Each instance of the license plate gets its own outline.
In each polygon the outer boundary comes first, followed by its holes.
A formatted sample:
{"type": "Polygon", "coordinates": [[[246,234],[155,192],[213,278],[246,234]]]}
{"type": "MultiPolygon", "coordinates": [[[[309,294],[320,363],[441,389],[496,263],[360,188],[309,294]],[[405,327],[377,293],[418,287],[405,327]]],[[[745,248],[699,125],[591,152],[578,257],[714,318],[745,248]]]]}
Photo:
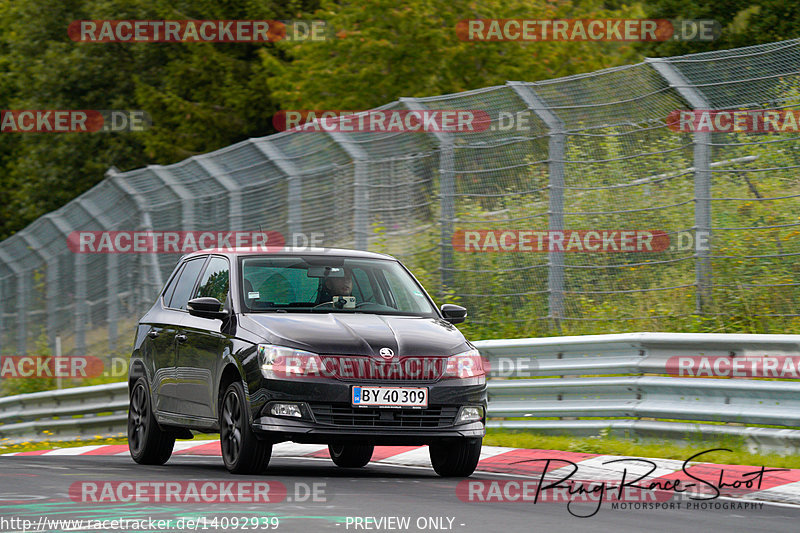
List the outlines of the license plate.
{"type": "Polygon", "coordinates": [[[384,407],[416,407],[420,408],[427,407],[428,403],[428,388],[390,387],[354,386],[352,389],[352,406],[359,406],[384,407]]]}

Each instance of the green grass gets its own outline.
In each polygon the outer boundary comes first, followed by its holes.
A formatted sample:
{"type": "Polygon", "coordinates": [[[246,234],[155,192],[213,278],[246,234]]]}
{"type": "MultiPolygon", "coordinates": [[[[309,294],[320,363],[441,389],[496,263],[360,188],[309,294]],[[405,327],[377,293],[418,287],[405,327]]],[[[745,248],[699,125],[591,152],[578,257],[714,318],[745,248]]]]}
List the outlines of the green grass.
{"type": "Polygon", "coordinates": [[[762,454],[749,452],[741,440],[733,438],[713,441],[677,443],[673,442],[651,442],[617,438],[608,436],[594,437],[550,436],[531,432],[489,429],[483,443],[488,446],[499,446],[616,455],[634,457],[646,457],[685,460],[695,454],[712,448],[728,448],[732,452],[722,451],[702,455],[702,462],[728,464],[766,466],[780,468],[800,468],[800,456],[784,456],[774,453],[762,454]]]}
{"type": "MultiPolygon", "coordinates": [[[[7,439],[0,440],[0,454],[44,450],[76,447],[80,446],[97,445],[127,445],[127,438],[123,433],[115,436],[103,436],[97,435],[91,438],[67,441],[55,440],[47,440],[35,442],[25,442],[14,444],[3,444],[7,439]]],[[[196,434],[193,440],[218,440],[220,435],[214,434],[196,434]]]]}

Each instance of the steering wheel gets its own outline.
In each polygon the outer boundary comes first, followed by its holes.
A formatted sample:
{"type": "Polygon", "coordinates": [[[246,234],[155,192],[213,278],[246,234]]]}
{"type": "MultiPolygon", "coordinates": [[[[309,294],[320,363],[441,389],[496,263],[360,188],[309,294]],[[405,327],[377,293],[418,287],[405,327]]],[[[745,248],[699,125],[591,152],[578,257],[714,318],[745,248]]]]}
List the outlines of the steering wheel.
{"type": "Polygon", "coordinates": [[[315,309],[328,305],[333,306],[333,302],[331,301],[329,302],[325,302],[318,304],[311,308],[313,309],[311,310],[315,309]]]}

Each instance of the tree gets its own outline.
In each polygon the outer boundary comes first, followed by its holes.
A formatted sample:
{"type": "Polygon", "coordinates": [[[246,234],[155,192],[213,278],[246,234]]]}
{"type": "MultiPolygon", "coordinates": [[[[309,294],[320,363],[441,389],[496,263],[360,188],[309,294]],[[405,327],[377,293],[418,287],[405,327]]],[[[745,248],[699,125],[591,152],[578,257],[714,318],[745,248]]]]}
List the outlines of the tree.
{"type": "Polygon", "coordinates": [[[632,47],[625,43],[603,42],[470,42],[459,40],[455,28],[459,19],[524,18],[529,19],[637,17],[642,13],[638,7],[608,10],[597,0],[586,2],[548,2],[524,0],[488,0],[478,3],[466,0],[414,0],[400,4],[392,0],[370,0],[341,4],[326,0],[313,17],[326,20],[339,37],[321,42],[280,42],[276,45],[292,60],[284,62],[274,55],[261,51],[272,95],[284,109],[365,109],[385,104],[402,96],[417,97],[445,94],[503,84],[508,80],[534,81],[585,72],[625,63],[631,59],[632,47]]]}
{"type": "Polygon", "coordinates": [[[711,41],[669,41],[653,43],[643,43],[637,46],[638,50],[646,56],[661,57],[734,48],[778,41],[800,37],[800,14],[794,4],[779,0],[699,0],[689,3],[679,0],[658,0],[644,4],[644,8],[648,18],[679,19],[713,19],[721,25],[721,33],[718,39],[711,41]]]}
{"type": "Polygon", "coordinates": [[[5,238],[42,215],[61,206],[102,180],[107,169],[113,165],[124,171],[152,164],[171,164],[192,155],[220,148],[251,136],[265,135],[274,132],[269,119],[275,108],[259,68],[258,50],[276,53],[273,44],[239,44],[161,43],[157,44],[79,43],[71,41],[66,30],[71,21],[86,19],[277,19],[294,17],[302,10],[316,8],[315,1],[259,2],[248,0],[211,1],[157,0],[66,0],[54,3],[49,0],[0,1],[0,109],[118,109],[147,111],[153,119],[153,128],[143,132],[119,133],[9,133],[0,135],[0,238],[5,238]]]}

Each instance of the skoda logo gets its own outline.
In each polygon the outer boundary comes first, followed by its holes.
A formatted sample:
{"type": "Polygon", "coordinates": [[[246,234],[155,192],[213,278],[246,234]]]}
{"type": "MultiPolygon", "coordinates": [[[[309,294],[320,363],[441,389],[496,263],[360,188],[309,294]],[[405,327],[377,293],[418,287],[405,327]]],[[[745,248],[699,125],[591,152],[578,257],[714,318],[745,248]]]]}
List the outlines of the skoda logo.
{"type": "Polygon", "coordinates": [[[385,347],[380,349],[379,354],[385,359],[391,359],[394,355],[394,354],[393,350],[387,347],[385,347]]]}

